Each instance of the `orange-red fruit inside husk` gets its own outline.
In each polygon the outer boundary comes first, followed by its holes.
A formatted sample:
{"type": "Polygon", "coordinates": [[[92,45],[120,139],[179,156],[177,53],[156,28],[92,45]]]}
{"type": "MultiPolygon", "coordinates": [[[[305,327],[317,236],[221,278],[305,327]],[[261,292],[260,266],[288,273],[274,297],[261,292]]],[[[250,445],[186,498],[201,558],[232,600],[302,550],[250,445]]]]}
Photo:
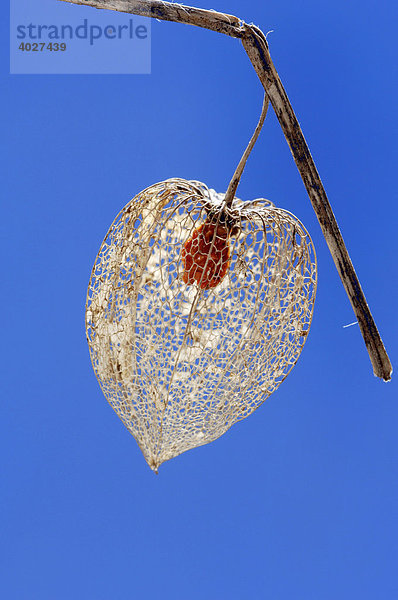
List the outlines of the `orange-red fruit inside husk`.
{"type": "Polygon", "coordinates": [[[208,289],[213,288],[221,282],[227,273],[230,263],[230,252],[229,233],[227,228],[210,220],[206,220],[202,225],[195,229],[192,235],[185,243],[182,250],[181,255],[185,270],[183,274],[183,282],[190,284],[196,282],[201,289],[208,289]]]}

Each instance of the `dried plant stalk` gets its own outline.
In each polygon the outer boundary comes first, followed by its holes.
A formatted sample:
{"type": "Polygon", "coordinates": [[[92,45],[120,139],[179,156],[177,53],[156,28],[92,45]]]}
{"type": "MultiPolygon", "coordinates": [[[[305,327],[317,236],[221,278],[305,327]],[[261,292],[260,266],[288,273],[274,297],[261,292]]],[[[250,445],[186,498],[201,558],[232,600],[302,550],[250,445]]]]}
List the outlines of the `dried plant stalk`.
{"type": "Polygon", "coordinates": [[[225,206],[225,196],[208,189],[203,183],[172,179],[151,186],[133,198],[115,219],[102,245],[94,265],[88,291],[86,314],[87,335],[93,366],[105,396],[136,440],[151,468],[156,471],[161,463],[187,450],[214,441],[235,423],[251,414],[283,381],[297,361],[309,331],[316,288],[316,264],[314,248],[308,234],[296,217],[264,200],[243,203],[235,198],[230,208],[225,206]],[[228,265],[223,277],[212,286],[206,279],[209,272],[219,272],[226,241],[228,237],[228,265]],[[199,240],[199,230],[208,236],[207,247],[197,243],[193,252],[192,241],[199,240]],[[189,251],[198,270],[193,274],[192,263],[186,263],[189,251]]]}
{"type": "Polygon", "coordinates": [[[106,9],[198,26],[240,39],[272,104],[301,176],[334,262],[355,314],[372,363],[374,374],[386,381],[391,380],[392,366],[365,297],[324,188],[299,124],[271,58],[264,34],[257,27],[248,24],[235,16],[226,14],[159,0],[61,0],[66,2],[106,9]]]}

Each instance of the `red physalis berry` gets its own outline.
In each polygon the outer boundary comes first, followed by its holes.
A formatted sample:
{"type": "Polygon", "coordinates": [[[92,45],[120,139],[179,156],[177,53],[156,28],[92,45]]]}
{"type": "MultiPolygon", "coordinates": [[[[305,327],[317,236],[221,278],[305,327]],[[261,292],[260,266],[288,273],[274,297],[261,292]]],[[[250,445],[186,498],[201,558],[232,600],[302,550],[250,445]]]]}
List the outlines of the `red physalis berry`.
{"type": "Polygon", "coordinates": [[[194,230],[192,235],[185,243],[182,250],[181,255],[185,270],[183,274],[183,281],[188,284],[193,284],[195,281],[201,289],[208,289],[216,287],[224,278],[229,268],[230,262],[230,254],[229,231],[224,225],[218,224],[212,220],[207,219],[203,224],[194,230]]]}

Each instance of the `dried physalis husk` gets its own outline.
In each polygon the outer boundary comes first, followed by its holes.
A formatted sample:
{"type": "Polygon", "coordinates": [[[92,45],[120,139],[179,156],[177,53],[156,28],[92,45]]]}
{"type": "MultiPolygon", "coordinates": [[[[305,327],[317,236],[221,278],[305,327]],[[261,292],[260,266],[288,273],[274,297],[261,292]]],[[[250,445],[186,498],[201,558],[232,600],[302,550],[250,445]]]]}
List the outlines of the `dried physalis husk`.
{"type": "Polygon", "coordinates": [[[236,199],[228,209],[223,204],[224,197],[198,182],[172,179],[151,186],[134,197],[117,216],[107,234],[96,259],[89,284],[86,312],[87,335],[93,366],[105,396],[138,443],[149,466],[156,472],[160,464],[187,450],[210,442],[221,436],[235,423],[251,414],[281,383],[297,361],[309,331],[316,289],[316,260],[311,238],[296,217],[265,200],[244,203],[236,199]]]}

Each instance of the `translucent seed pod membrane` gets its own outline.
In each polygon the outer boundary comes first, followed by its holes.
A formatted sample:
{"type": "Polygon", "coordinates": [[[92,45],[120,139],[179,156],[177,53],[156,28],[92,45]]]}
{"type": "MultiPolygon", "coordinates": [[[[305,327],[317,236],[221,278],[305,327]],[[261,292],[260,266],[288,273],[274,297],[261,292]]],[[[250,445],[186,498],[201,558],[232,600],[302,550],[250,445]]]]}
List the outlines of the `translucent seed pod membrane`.
{"type": "Polygon", "coordinates": [[[263,199],[245,203],[235,198],[230,208],[225,207],[223,194],[218,194],[199,182],[171,179],[147,188],[130,201],[118,215],[109,230],[97,256],[89,284],[86,311],[86,330],[93,367],[106,398],[136,440],[149,466],[155,471],[164,462],[188,450],[219,438],[235,423],[251,414],[281,383],[297,361],[309,331],[316,289],[316,260],[311,238],[295,216],[263,199]]]}

